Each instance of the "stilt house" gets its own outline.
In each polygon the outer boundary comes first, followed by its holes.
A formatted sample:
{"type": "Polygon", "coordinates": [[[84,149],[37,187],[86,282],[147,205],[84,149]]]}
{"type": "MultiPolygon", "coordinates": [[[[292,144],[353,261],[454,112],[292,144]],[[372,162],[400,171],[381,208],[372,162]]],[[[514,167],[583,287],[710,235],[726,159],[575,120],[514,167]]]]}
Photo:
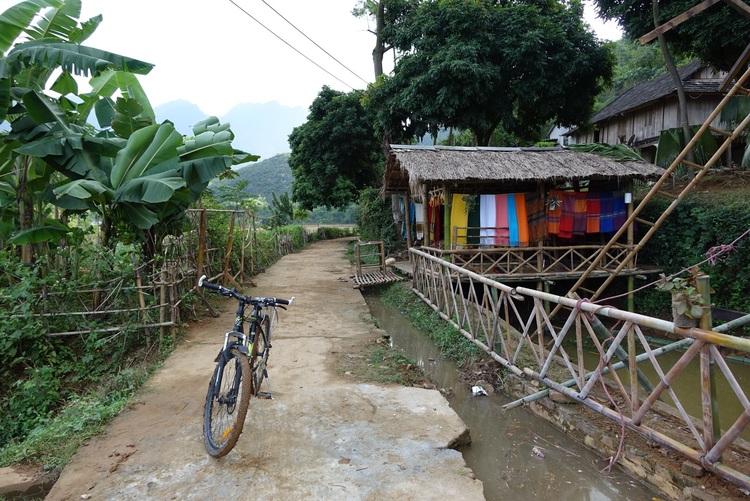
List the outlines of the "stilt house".
{"type": "MultiPolygon", "coordinates": [[[[632,207],[632,193],[635,182],[647,182],[660,176],[664,169],[642,161],[618,161],[606,156],[560,148],[500,148],[391,145],[384,176],[384,193],[394,198],[394,218],[403,226],[403,235],[408,244],[450,260],[457,265],[503,281],[576,279],[589,266],[595,254],[624,222],[632,207]]],[[[611,249],[592,278],[605,276],[619,264],[633,244],[632,226],[621,243],[611,249]]],[[[644,272],[634,259],[621,274],[630,275],[644,272]]]]}

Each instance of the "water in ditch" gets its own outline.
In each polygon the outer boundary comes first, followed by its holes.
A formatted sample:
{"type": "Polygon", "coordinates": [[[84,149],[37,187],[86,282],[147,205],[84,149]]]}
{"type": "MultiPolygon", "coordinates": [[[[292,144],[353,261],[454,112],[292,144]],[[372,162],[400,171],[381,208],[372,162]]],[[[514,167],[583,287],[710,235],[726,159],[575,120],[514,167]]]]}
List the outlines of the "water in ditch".
{"type": "Polygon", "coordinates": [[[522,408],[506,412],[501,410],[501,406],[510,400],[503,396],[473,397],[467,384],[461,381],[455,364],[441,356],[438,348],[425,335],[418,331],[394,308],[387,306],[375,295],[367,294],[366,299],[372,314],[379,326],[390,335],[394,345],[417,363],[436,386],[448,390],[448,402],[470,429],[472,444],[462,450],[466,462],[483,483],[485,496],[489,501],[500,500],[555,499],[559,501],[576,500],[648,500],[656,496],[653,492],[618,469],[607,472],[602,471],[606,463],[584,446],[573,440],[547,422],[522,408]]]}

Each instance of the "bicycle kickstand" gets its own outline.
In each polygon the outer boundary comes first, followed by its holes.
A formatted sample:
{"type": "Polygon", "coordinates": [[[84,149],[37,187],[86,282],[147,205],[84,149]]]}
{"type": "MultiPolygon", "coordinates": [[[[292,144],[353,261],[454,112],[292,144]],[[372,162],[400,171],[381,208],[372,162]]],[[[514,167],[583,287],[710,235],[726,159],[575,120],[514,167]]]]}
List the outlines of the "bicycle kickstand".
{"type": "Polygon", "coordinates": [[[270,379],[268,375],[267,371],[264,371],[264,377],[266,385],[266,387],[270,391],[259,391],[257,395],[256,396],[257,398],[266,399],[273,399],[270,383],[270,379]]]}

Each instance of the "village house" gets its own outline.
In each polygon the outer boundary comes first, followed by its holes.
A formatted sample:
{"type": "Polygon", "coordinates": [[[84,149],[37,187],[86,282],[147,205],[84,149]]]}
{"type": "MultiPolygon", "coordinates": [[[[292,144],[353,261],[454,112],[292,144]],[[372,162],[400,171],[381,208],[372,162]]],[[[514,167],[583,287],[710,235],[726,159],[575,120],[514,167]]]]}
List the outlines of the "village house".
{"type": "MultiPolygon", "coordinates": [[[[599,143],[612,144],[626,144],[638,150],[646,160],[654,162],[660,134],[663,130],[679,127],[678,116],[678,101],[676,87],[668,73],[654,79],[637,84],[619,94],[593,116],[588,126],[575,128],[561,135],[568,138],[567,144],[599,143]]],[[[716,107],[724,95],[719,91],[726,74],[698,61],[694,61],[678,69],[688,98],[688,121],[690,125],[700,125],[716,107]]],[[[718,129],[725,128],[718,117],[712,125],[718,129]]]]}

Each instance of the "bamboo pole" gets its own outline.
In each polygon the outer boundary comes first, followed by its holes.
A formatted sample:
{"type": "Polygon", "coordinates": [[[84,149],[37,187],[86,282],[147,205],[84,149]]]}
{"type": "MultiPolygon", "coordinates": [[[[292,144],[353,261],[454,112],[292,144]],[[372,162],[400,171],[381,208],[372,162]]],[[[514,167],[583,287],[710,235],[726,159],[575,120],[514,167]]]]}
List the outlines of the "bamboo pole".
{"type": "MultiPolygon", "coordinates": [[[[700,357],[700,367],[702,394],[703,424],[704,441],[706,451],[712,449],[721,435],[717,393],[716,368],[710,350],[710,345],[704,345],[701,350],[700,357]]],[[[700,320],[700,328],[710,331],[712,327],[710,277],[704,273],[696,277],[696,287],[704,300],[703,314],[700,320]]]]}
{"type": "Polygon", "coordinates": [[[165,268],[166,264],[162,266],[160,273],[160,278],[159,295],[160,299],[159,318],[159,323],[161,324],[159,338],[159,345],[161,349],[165,332],[166,318],[166,298],[167,290],[166,292],[167,272],[165,268]]]}
{"type": "Polygon", "coordinates": [[[228,281],[231,276],[230,271],[230,263],[233,250],[234,234],[235,219],[236,213],[232,211],[230,218],[227,240],[224,258],[222,271],[225,281],[228,281]]]}
{"type": "Polygon", "coordinates": [[[410,197],[410,193],[407,189],[406,195],[404,195],[404,202],[405,208],[404,212],[406,232],[407,249],[412,247],[411,221],[410,197]]]}
{"type": "Polygon", "coordinates": [[[204,274],[204,270],[207,244],[206,237],[207,226],[206,209],[201,209],[199,216],[198,243],[198,250],[196,266],[196,280],[204,274]]]}
{"type": "Polygon", "coordinates": [[[176,326],[178,321],[177,318],[178,311],[175,305],[176,301],[176,293],[174,280],[176,279],[174,265],[173,263],[169,268],[168,272],[169,280],[169,295],[170,317],[171,326],[170,327],[170,339],[173,344],[176,338],[176,326]]]}

